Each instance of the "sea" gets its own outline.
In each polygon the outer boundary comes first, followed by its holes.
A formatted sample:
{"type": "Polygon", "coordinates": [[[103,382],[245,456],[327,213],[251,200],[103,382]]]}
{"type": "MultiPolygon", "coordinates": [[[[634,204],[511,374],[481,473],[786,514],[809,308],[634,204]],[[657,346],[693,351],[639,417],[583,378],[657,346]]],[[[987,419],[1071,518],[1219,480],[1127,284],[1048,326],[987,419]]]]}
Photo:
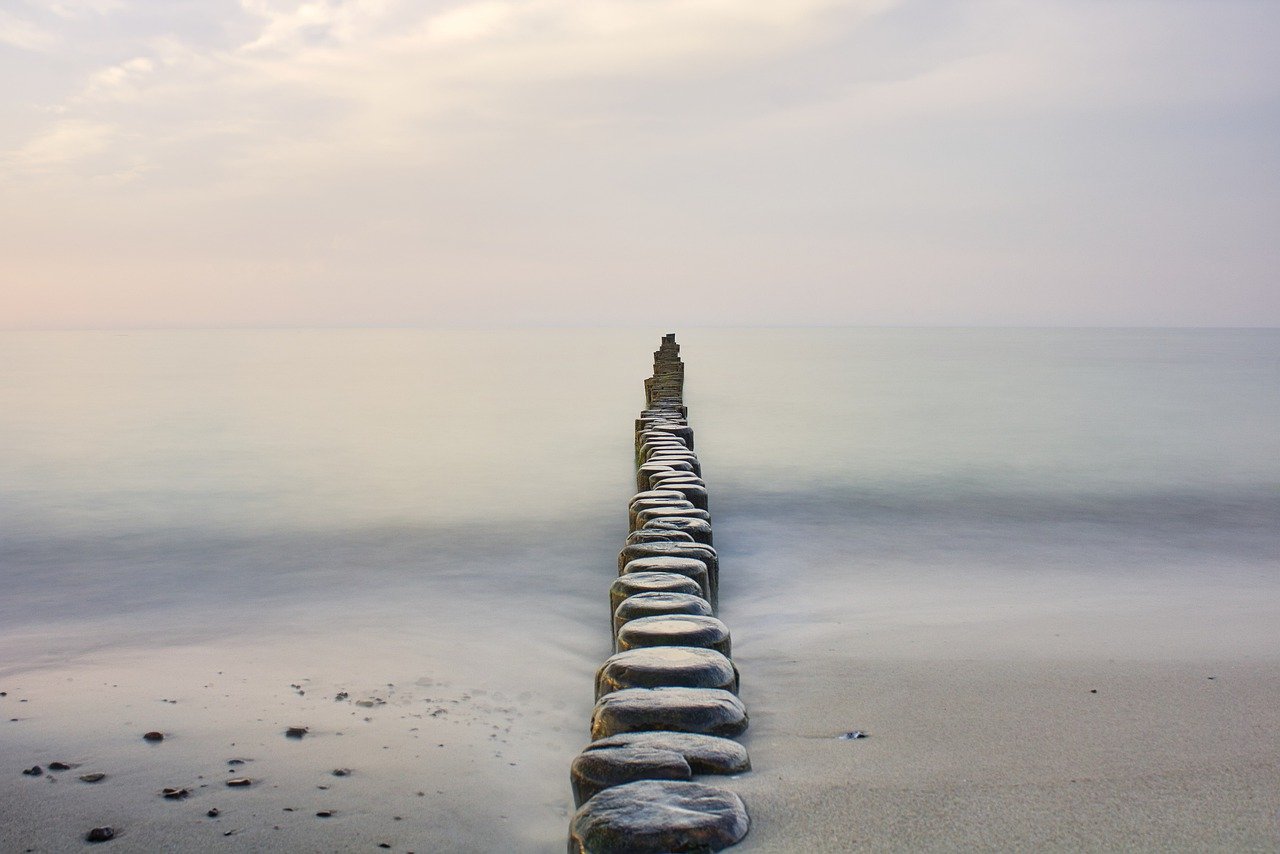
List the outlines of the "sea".
{"type": "Polygon", "coordinates": [[[340,850],[561,851],[572,809],[567,768],[587,740],[594,670],[610,651],[607,598],[634,488],[632,430],[661,334],[676,332],[686,366],[686,399],[706,480],[721,568],[721,602],[752,715],[786,715],[786,668],[767,667],[823,633],[872,655],[915,657],[1035,655],[1246,658],[1280,641],[1270,620],[1280,599],[1280,329],[688,328],[645,329],[279,329],[0,332],[0,804],[0,850],[66,850],[96,825],[117,827],[120,850],[340,850]],[[1025,634],[994,630],[1012,617],[1061,629],[1029,652],[1025,634]],[[75,767],[22,777],[18,770],[55,761],[75,767]],[[993,626],[960,646],[952,627],[993,626]],[[162,799],[161,787],[187,787],[190,798],[162,799]],[[1133,631],[1094,631],[1100,616],[1133,631]],[[244,790],[223,786],[229,774],[251,779],[244,790]],[[90,770],[108,775],[96,784],[75,779],[90,770]],[[757,669],[775,681],[751,688],[757,669]]]}

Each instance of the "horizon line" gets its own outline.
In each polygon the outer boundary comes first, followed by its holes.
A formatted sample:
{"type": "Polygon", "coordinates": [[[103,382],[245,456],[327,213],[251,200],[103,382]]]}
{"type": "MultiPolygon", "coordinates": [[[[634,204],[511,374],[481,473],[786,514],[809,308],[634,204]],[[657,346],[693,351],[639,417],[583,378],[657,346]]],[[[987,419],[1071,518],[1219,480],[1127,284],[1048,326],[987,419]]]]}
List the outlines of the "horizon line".
{"type": "MultiPolygon", "coordinates": [[[[627,330],[666,329],[673,324],[628,323],[547,323],[431,324],[376,323],[362,324],[149,324],[38,326],[0,326],[0,333],[79,332],[288,331],[482,331],[618,329],[627,330]]],[[[1280,329],[1280,324],[1216,324],[1052,323],[746,323],[716,324],[694,323],[677,328],[707,330],[734,329],[862,329],[1043,330],[1221,330],[1264,331],[1280,329]]]]}

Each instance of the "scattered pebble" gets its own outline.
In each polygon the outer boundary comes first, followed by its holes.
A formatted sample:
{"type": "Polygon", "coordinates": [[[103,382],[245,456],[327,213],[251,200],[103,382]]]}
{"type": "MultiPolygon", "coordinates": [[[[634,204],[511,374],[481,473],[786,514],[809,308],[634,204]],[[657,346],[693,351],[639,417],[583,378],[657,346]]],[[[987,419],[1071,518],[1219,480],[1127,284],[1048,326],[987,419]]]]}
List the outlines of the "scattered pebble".
{"type": "Polygon", "coordinates": [[[1097,689],[1090,689],[1090,692],[1088,692],[1092,694],[1096,694],[1098,693],[1097,689]]]}
{"type": "Polygon", "coordinates": [[[210,808],[206,813],[206,817],[215,818],[220,815],[220,809],[216,808],[210,808]]]}
{"type": "Polygon", "coordinates": [[[235,778],[226,781],[226,785],[230,787],[246,787],[251,785],[252,781],[248,778],[235,778]]]}
{"type": "Polygon", "coordinates": [[[161,742],[164,738],[164,734],[157,731],[151,731],[146,733],[142,736],[144,740],[151,742],[161,742]]]}
{"type": "Polygon", "coordinates": [[[352,773],[351,769],[341,768],[332,770],[332,776],[343,777],[348,776],[352,773]]]}
{"type": "Polygon", "coordinates": [[[335,697],[335,701],[342,701],[348,699],[350,693],[343,691],[338,693],[335,697]]]}
{"type": "Polygon", "coordinates": [[[38,764],[22,771],[23,775],[36,777],[43,775],[43,769],[38,764]]]}
{"type": "Polygon", "coordinates": [[[116,834],[114,828],[107,826],[92,828],[86,835],[86,840],[90,842],[103,842],[108,841],[114,838],[116,834]]]}
{"type": "Polygon", "coordinates": [[[315,813],[316,817],[326,818],[334,816],[334,811],[330,810],[322,810],[315,813]]]}
{"type": "Polygon", "coordinates": [[[229,759],[227,763],[229,765],[241,765],[246,764],[249,760],[239,758],[229,759]]]}
{"type": "Polygon", "coordinates": [[[106,774],[101,772],[91,772],[79,776],[79,780],[86,783],[96,783],[106,778],[106,774]]]}
{"type": "Polygon", "coordinates": [[[378,846],[380,848],[388,849],[392,846],[388,843],[379,843],[378,846]]]}
{"type": "Polygon", "coordinates": [[[54,761],[49,764],[48,768],[52,771],[60,771],[69,770],[74,766],[60,761],[54,761]]]}
{"type": "Polygon", "coordinates": [[[301,738],[309,732],[309,727],[293,726],[288,728],[285,733],[286,737],[302,739],[301,738]]]}
{"type": "Polygon", "coordinates": [[[167,799],[176,800],[180,800],[188,797],[192,794],[188,789],[184,788],[167,787],[161,790],[162,796],[167,799]]]}
{"type": "Polygon", "coordinates": [[[855,730],[846,732],[838,736],[839,739],[844,740],[850,740],[863,739],[868,737],[866,733],[862,731],[855,730]]]}

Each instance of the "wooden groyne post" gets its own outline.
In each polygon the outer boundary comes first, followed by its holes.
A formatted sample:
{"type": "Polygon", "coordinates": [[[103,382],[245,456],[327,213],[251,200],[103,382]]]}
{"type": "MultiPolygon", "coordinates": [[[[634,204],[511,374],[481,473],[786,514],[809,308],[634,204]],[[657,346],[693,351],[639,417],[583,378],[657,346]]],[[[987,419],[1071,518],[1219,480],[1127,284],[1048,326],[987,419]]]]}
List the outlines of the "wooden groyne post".
{"type": "Polygon", "coordinates": [[[746,808],[735,792],[693,780],[694,776],[743,773],[751,767],[745,747],[731,739],[747,730],[747,712],[738,697],[739,673],[731,658],[730,631],[716,616],[720,567],[713,541],[708,496],[683,398],[684,368],[674,334],[667,334],[655,354],[653,375],[645,381],[646,406],[635,423],[636,492],[628,507],[629,534],[619,555],[617,576],[609,588],[610,625],[615,651],[597,670],[590,743],[572,763],[570,777],[577,810],[570,823],[569,854],[607,854],[719,850],[739,842],[750,828],[746,808]]]}

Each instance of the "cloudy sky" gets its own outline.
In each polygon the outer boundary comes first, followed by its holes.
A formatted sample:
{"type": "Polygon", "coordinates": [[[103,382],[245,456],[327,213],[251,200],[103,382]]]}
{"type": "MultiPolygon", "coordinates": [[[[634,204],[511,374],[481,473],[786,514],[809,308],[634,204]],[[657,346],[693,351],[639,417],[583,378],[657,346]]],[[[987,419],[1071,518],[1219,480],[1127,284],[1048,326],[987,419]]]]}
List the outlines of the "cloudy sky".
{"type": "Polygon", "coordinates": [[[1264,0],[214,0],[0,0],[0,327],[406,324],[1067,324],[1280,325],[1280,2],[1264,0]]]}

